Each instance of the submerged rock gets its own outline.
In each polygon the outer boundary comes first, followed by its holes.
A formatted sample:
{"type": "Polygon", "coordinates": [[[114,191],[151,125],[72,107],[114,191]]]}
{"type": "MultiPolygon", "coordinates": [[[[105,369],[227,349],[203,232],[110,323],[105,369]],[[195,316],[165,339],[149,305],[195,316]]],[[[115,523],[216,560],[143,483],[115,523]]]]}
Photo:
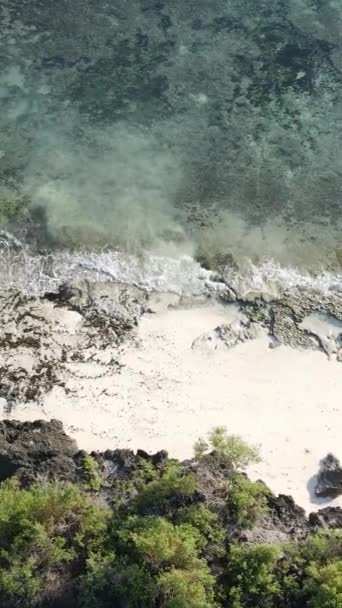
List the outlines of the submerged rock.
{"type": "Polygon", "coordinates": [[[195,257],[196,261],[205,269],[214,271],[219,273],[225,270],[227,267],[234,270],[238,271],[239,269],[238,265],[232,253],[230,252],[201,251],[200,249],[195,257]]]}

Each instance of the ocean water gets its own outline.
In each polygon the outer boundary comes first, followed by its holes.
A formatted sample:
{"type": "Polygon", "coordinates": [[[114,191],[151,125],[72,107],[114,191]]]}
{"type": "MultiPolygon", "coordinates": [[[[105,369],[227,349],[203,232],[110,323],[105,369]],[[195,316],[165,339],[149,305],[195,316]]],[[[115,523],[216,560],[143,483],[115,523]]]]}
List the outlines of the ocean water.
{"type": "Polygon", "coordinates": [[[217,260],[235,261],[231,280],[260,284],[312,284],[323,289],[341,286],[342,237],[342,4],[333,0],[197,0],[133,0],[115,3],[104,0],[2,0],[0,8],[0,224],[22,241],[20,247],[9,250],[8,240],[4,239],[0,283],[42,290],[79,271],[93,277],[134,282],[150,288],[200,291],[211,287],[211,275],[196,260],[214,268],[217,260]]]}

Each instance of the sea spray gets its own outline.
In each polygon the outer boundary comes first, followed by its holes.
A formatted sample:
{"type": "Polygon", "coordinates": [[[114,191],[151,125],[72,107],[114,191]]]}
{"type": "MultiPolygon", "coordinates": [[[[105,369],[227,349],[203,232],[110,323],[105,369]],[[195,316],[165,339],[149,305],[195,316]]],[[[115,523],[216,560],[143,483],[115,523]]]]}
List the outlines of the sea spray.
{"type": "Polygon", "coordinates": [[[52,252],[33,252],[27,244],[22,243],[11,235],[3,231],[0,235],[0,289],[18,289],[30,295],[40,296],[49,291],[57,291],[60,285],[66,282],[75,282],[85,279],[91,282],[102,281],[125,283],[150,291],[169,292],[188,296],[205,295],[224,296],[227,291],[227,284],[241,299],[251,292],[271,295],[276,298],[285,290],[296,288],[310,289],[323,293],[333,292],[342,293],[342,274],[325,271],[310,273],[295,267],[286,267],[270,260],[257,265],[247,260],[239,271],[228,267],[223,272],[221,277],[217,273],[204,269],[191,255],[165,256],[146,252],[139,256],[118,250],[76,251],[61,250],[52,252]]]}

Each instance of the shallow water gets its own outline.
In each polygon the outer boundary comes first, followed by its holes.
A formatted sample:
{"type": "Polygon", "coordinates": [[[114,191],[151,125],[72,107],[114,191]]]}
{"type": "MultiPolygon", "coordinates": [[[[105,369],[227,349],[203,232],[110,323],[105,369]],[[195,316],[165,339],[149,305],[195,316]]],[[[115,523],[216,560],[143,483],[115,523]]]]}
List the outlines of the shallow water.
{"type": "MultiPolygon", "coordinates": [[[[124,263],[117,253],[90,255],[87,264],[98,264],[97,272],[103,276],[103,264],[109,273],[171,288],[182,282],[197,285],[201,271],[193,260],[184,262],[183,253],[213,259],[230,251],[239,264],[248,259],[255,266],[256,282],[271,274],[275,281],[298,281],[292,278],[309,269],[319,274],[313,281],[338,283],[342,260],[342,75],[342,8],[338,3],[307,0],[271,0],[255,3],[248,0],[184,2],[180,0],[132,0],[128,3],[82,0],[70,2],[3,0],[0,9],[0,104],[0,221],[4,226],[31,221],[39,225],[41,242],[50,249],[64,247],[96,249],[106,245],[130,252],[124,263]],[[159,250],[159,257],[146,257],[142,271],[129,255],[159,250]],[[177,261],[171,261],[168,253],[171,246],[178,248],[177,261]]],[[[64,277],[63,262],[69,253],[57,253],[54,265],[64,277]]],[[[25,264],[37,269],[41,263],[39,256],[29,261],[26,255],[25,264]]],[[[11,272],[14,282],[19,274],[11,272]]]]}

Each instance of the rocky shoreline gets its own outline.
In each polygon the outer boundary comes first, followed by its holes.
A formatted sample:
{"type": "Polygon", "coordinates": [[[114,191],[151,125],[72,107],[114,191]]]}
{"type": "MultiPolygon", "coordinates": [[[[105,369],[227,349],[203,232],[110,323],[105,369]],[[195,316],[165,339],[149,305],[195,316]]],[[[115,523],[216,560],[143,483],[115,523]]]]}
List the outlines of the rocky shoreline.
{"type": "MultiPolygon", "coordinates": [[[[15,475],[23,488],[36,483],[45,483],[49,481],[78,484],[85,484],[89,479],[89,474],[83,465],[87,452],[79,449],[75,441],[65,433],[62,423],[58,420],[27,422],[22,423],[14,420],[3,420],[0,425],[0,482],[15,475]]],[[[216,508],[220,507],[220,511],[232,539],[257,543],[282,543],[293,540],[299,540],[320,529],[342,529],[342,509],[338,507],[327,507],[306,516],[304,510],[296,504],[290,496],[282,495],[276,496],[269,491],[267,499],[267,512],[250,531],[231,524],[228,510],[224,500],[220,501],[218,490],[226,475],[225,470],[214,469],[207,464],[199,464],[194,460],[186,460],[179,465],[183,473],[191,472],[195,474],[198,484],[196,502],[210,505],[214,500],[216,508]]],[[[115,497],[117,482],[131,481],[142,463],[148,463],[157,469],[161,469],[173,461],[165,450],[152,455],[141,449],[136,452],[122,449],[109,449],[104,452],[92,452],[90,456],[96,463],[97,473],[100,479],[96,493],[100,499],[109,504],[115,497]]]]}
{"type": "MultiPolygon", "coordinates": [[[[120,365],[112,356],[108,359],[107,353],[119,348],[126,339],[134,339],[139,320],[143,314],[153,312],[155,294],[135,286],[113,282],[93,282],[83,279],[71,284],[61,284],[56,292],[34,297],[13,289],[0,291],[0,397],[6,400],[7,412],[20,400],[25,402],[37,400],[54,386],[64,386],[63,375],[69,364],[76,363],[86,366],[90,361],[97,365],[97,374],[113,373],[120,365]]],[[[271,348],[284,344],[296,348],[322,351],[327,356],[342,362],[342,296],[337,292],[320,293],[310,289],[295,288],[275,297],[260,290],[241,294],[230,283],[222,283],[223,277],[217,277],[225,287],[218,291],[197,296],[179,296],[170,294],[170,308],[190,307],[217,301],[236,308],[239,314],[239,320],[213,329],[212,336],[203,336],[201,340],[214,339],[229,348],[246,341],[255,339],[262,333],[269,337],[271,348]]]]}

